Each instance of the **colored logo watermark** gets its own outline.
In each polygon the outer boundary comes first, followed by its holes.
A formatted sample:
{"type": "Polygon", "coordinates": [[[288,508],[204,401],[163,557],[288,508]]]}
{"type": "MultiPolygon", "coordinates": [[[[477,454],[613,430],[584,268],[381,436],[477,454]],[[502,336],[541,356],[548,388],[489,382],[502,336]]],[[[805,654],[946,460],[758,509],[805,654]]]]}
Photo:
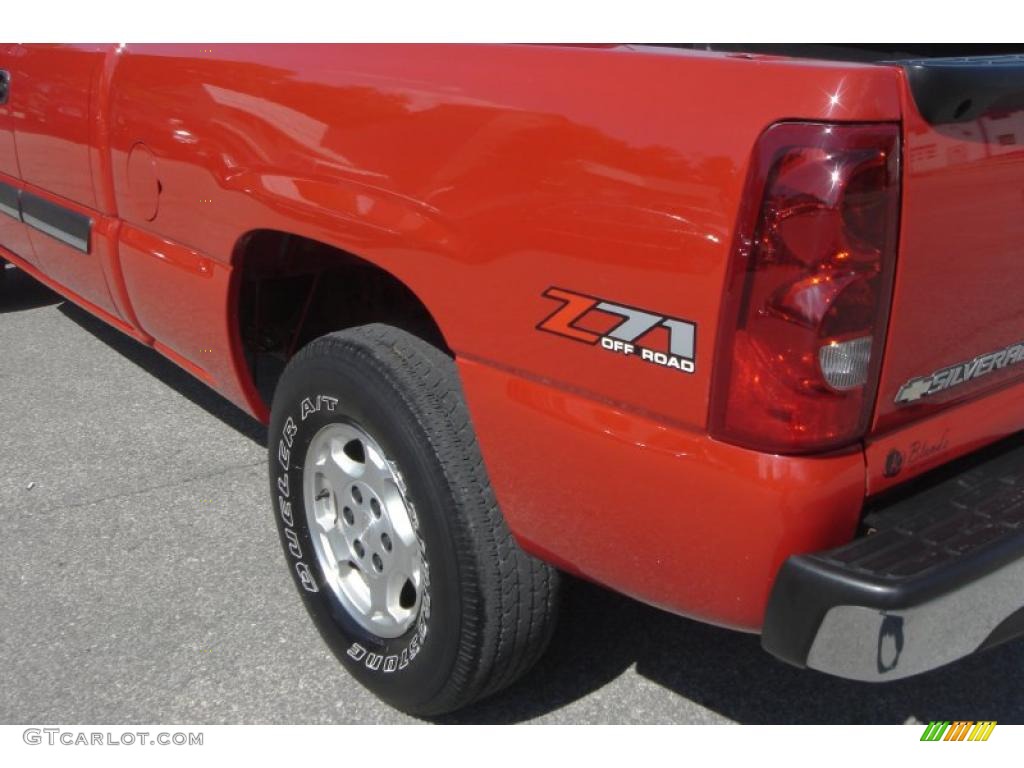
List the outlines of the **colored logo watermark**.
{"type": "Polygon", "coordinates": [[[931,721],[925,729],[920,741],[987,741],[996,726],[997,721],[931,721]]]}

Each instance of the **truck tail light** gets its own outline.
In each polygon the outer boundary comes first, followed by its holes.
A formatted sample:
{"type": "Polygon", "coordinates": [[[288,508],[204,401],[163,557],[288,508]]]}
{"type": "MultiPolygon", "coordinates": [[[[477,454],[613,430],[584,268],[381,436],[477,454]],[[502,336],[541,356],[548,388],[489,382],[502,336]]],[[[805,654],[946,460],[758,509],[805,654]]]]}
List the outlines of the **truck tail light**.
{"type": "Polygon", "coordinates": [[[899,127],[895,124],[856,124],[778,123],[762,134],[754,154],[727,282],[714,376],[709,428],[715,437],[757,450],[781,453],[823,451],[842,447],[864,436],[877,386],[895,259],[899,205],[899,127]]]}

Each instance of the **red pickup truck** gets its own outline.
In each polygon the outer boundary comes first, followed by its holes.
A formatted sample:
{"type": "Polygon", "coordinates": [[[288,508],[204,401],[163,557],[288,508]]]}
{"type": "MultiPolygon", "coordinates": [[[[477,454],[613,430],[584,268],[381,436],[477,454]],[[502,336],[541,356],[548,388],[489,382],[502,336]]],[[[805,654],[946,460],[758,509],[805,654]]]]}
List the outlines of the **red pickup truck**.
{"type": "Polygon", "coordinates": [[[355,677],[395,707],[425,715],[450,711],[510,684],[541,655],[555,619],[560,570],[590,579],[667,610],[762,636],[765,649],[793,664],[857,680],[886,681],[922,672],[1024,634],[1024,305],[1013,287],[1024,272],[1024,59],[1018,52],[927,46],[399,46],[1,45],[0,50],[0,256],[196,376],[269,426],[269,485],[288,568],[324,638],[355,677]]]}

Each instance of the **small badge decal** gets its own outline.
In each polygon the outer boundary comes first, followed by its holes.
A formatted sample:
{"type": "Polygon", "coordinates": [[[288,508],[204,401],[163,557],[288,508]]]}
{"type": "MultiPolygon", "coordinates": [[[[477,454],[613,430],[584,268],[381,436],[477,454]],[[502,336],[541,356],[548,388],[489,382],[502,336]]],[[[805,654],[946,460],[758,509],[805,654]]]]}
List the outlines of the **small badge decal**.
{"type": "Polygon", "coordinates": [[[901,471],[903,464],[903,454],[897,449],[892,449],[887,456],[884,471],[884,477],[889,478],[897,476],[901,471]]]}

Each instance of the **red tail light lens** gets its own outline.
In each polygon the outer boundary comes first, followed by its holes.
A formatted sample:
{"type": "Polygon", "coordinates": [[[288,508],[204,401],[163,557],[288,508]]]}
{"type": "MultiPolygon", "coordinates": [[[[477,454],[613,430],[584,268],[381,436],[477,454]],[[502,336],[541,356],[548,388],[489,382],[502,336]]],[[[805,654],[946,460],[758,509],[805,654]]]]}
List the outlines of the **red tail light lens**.
{"type": "Polygon", "coordinates": [[[899,130],[896,124],[842,125],[779,122],[763,134],[755,151],[729,275],[717,352],[710,420],[711,432],[718,438],[754,449],[776,453],[822,451],[841,447],[863,437],[876,390],[894,266],[899,208],[899,130]]]}

